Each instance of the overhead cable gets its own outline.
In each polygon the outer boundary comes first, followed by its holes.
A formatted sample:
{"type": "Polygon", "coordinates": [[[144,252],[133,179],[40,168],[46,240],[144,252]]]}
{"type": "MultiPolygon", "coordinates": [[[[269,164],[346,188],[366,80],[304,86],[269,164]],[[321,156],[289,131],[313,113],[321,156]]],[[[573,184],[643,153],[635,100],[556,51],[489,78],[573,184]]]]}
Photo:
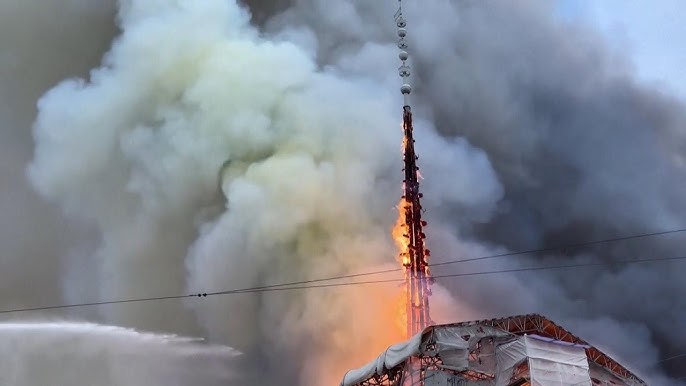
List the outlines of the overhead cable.
{"type": "MultiPolygon", "coordinates": [[[[388,283],[400,283],[405,279],[382,279],[376,280],[304,285],[295,283],[287,283],[271,286],[251,287],[247,288],[213,292],[179,295],[139,298],[82,303],[37,307],[0,310],[0,314],[50,310],[129,303],[158,301],[176,299],[225,295],[231,295],[283,291],[302,290],[318,288],[344,287],[388,283]]],[[[671,257],[645,259],[622,260],[609,263],[605,262],[572,264],[552,266],[517,268],[489,271],[458,273],[432,276],[435,279],[440,279],[511,273],[540,271],[546,270],[569,269],[587,267],[604,266],[612,264],[629,264],[663,262],[686,260],[686,255],[685,256],[671,257]]]]}

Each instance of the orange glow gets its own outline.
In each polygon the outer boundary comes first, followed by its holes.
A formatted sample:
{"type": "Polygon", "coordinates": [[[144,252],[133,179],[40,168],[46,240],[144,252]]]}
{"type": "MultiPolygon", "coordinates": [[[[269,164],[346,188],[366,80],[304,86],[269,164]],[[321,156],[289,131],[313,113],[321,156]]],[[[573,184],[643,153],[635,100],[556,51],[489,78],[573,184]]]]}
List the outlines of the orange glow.
{"type": "MultiPolygon", "coordinates": [[[[331,313],[328,307],[312,307],[306,312],[319,319],[324,315],[327,347],[305,363],[304,376],[313,380],[307,384],[314,386],[339,385],[342,377],[348,370],[357,368],[374,359],[389,346],[406,339],[405,292],[400,290],[395,282],[377,286],[354,286],[330,291],[329,296],[322,297],[321,293],[312,293],[310,296],[326,303],[331,302],[339,307],[331,313]],[[354,318],[341,317],[341,310],[346,315],[354,315],[354,318]]],[[[377,266],[370,269],[387,269],[389,266],[377,266]]],[[[318,325],[312,328],[322,328],[318,325]]]]}
{"type": "Polygon", "coordinates": [[[398,261],[405,266],[409,265],[409,248],[410,240],[407,234],[408,228],[407,224],[405,222],[405,212],[407,207],[412,204],[404,198],[402,198],[397,206],[398,212],[398,218],[394,227],[392,230],[392,236],[399,251],[398,261]]]}
{"type": "Polygon", "coordinates": [[[405,268],[405,274],[406,278],[403,291],[399,293],[395,303],[396,307],[394,314],[396,325],[401,331],[406,330],[409,323],[408,306],[412,301],[412,296],[408,292],[408,273],[407,268],[410,264],[410,252],[409,254],[410,239],[408,233],[408,226],[405,221],[406,217],[406,211],[411,207],[411,203],[402,197],[397,206],[398,214],[396,223],[392,230],[392,236],[399,252],[397,259],[405,268]]]}
{"type": "Polygon", "coordinates": [[[404,290],[403,292],[398,293],[397,297],[394,303],[396,307],[396,309],[394,313],[395,317],[395,325],[397,329],[401,334],[400,336],[403,337],[407,328],[408,319],[407,310],[407,296],[404,290]]]}

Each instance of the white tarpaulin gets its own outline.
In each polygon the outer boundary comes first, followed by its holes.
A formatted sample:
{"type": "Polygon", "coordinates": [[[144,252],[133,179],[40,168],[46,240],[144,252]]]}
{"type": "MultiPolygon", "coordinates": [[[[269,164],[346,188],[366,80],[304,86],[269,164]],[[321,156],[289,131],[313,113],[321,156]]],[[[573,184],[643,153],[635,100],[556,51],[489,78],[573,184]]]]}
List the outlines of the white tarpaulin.
{"type": "Polygon", "coordinates": [[[458,376],[447,373],[443,371],[437,370],[427,370],[424,380],[424,386],[468,386],[469,382],[465,379],[458,376]]]}
{"type": "Polygon", "coordinates": [[[437,370],[427,370],[425,375],[424,382],[424,386],[447,386],[449,380],[452,376],[447,373],[443,371],[437,370]]]}
{"type": "Polygon", "coordinates": [[[509,384],[515,368],[525,361],[528,361],[530,379],[532,386],[590,386],[589,366],[584,347],[580,346],[565,344],[556,341],[544,340],[535,336],[523,336],[512,342],[499,346],[496,351],[498,366],[496,381],[496,386],[505,386],[509,384]]]}
{"type": "Polygon", "coordinates": [[[511,342],[498,346],[496,350],[496,360],[497,364],[496,381],[496,386],[505,386],[509,384],[514,371],[514,368],[526,360],[526,348],[523,339],[519,338],[511,342]]]}
{"type": "Polygon", "coordinates": [[[440,356],[445,367],[458,371],[466,370],[469,366],[468,358],[470,347],[469,339],[465,334],[465,329],[455,328],[438,328],[434,330],[434,338],[436,342],[436,354],[440,356]]]}
{"type": "Polygon", "coordinates": [[[420,353],[427,356],[440,356],[444,367],[456,371],[462,371],[470,368],[469,357],[470,347],[476,344],[481,338],[490,337],[496,340],[509,339],[512,335],[495,327],[483,326],[437,326],[426,330],[408,341],[391,346],[373,361],[358,369],[349,371],[344,377],[341,386],[352,386],[368,379],[375,375],[382,375],[388,370],[401,363],[411,356],[419,354],[423,347],[422,337],[435,342],[435,349],[420,353]]]}
{"type": "Polygon", "coordinates": [[[340,386],[351,386],[368,379],[375,375],[382,375],[387,370],[392,368],[401,363],[411,356],[419,353],[419,349],[422,341],[422,333],[416,335],[408,341],[391,346],[373,361],[358,369],[347,371],[340,386]]]}
{"type": "MultiPolygon", "coordinates": [[[[416,335],[408,341],[391,346],[375,360],[358,369],[349,371],[345,376],[340,386],[351,386],[366,380],[375,375],[382,375],[386,370],[390,369],[403,362],[408,358],[412,356],[420,353],[423,333],[416,335]]],[[[428,355],[441,355],[450,367],[456,370],[463,370],[468,368],[468,358],[470,343],[462,337],[470,332],[470,328],[453,327],[433,328],[433,338],[436,343],[436,352],[424,353],[428,355]]]]}

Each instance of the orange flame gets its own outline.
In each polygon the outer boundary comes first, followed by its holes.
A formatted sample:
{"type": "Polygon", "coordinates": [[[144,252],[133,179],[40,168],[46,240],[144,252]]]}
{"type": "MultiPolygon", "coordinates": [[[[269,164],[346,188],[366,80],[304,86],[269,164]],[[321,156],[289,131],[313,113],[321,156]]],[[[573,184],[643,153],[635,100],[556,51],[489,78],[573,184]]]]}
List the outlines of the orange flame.
{"type": "MultiPolygon", "coordinates": [[[[410,264],[410,239],[408,234],[409,228],[405,221],[406,218],[405,213],[410,208],[411,204],[404,196],[399,202],[397,206],[398,216],[396,223],[392,230],[392,236],[399,251],[398,260],[406,269],[410,264]]],[[[399,295],[396,307],[395,318],[398,327],[405,330],[407,329],[409,318],[407,305],[411,300],[407,291],[409,287],[407,286],[408,272],[405,268],[406,279],[404,284],[405,288],[399,295]]]]}
{"type": "Polygon", "coordinates": [[[407,296],[404,290],[398,294],[398,295],[394,302],[395,306],[395,326],[400,333],[401,331],[404,337],[405,332],[407,329],[408,320],[407,309],[407,296]]]}
{"type": "MultiPolygon", "coordinates": [[[[405,271],[406,278],[405,283],[405,289],[399,297],[397,303],[396,319],[397,326],[407,331],[410,315],[408,315],[408,306],[412,301],[411,296],[408,292],[408,272],[407,267],[411,265],[410,258],[410,247],[409,226],[406,222],[406,215],[407,211],[412,209],[412,203],[403,196],[396,207],[398,211],[398,218],[392,230],[392,236],[398,250],[398,261],[406,268],[405,271]]],[[[406,151],[408,144],[408,140],[407,136],[403,135],[401,148],[404,158],[406,155],[406,151]]],[[[404,181],[402,188],[404,193],[406,187],[404,181]]],[[[404,132],[404,123],[401,123],[401,127],[404,132]]]]}
{"type": "Polygon", "coordinates": [[[398,261],[405,266],[409,265],[409,248],[410,240],[408,236],[408,226],[405,222],[405,212],[408,206],[412,204],[404,198],[402,198],[397,206],[398,214],[398,218],[394,227],[392,230],[392,236],[399,251],[398,261]]]}

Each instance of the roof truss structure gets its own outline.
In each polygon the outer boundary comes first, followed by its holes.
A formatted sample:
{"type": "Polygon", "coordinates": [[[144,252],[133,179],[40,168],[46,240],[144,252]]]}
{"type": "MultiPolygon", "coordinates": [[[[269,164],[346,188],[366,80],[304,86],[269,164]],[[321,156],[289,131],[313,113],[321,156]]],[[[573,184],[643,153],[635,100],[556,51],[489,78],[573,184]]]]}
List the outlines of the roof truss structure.
{"type": "Polygon", "coordinates": [[[534,334],[559,341],[566,342],[586,347],[586,352],[589,360],[599,365],[624,378],[636,381],[644,385],[644,382],[634,374],[613,359],[585,341],[577,337],[565,329],[537,313],[503,318],[450,324],[450,326],[486,325],[498,328],[509,332],[516,335],[534,334]]]}

